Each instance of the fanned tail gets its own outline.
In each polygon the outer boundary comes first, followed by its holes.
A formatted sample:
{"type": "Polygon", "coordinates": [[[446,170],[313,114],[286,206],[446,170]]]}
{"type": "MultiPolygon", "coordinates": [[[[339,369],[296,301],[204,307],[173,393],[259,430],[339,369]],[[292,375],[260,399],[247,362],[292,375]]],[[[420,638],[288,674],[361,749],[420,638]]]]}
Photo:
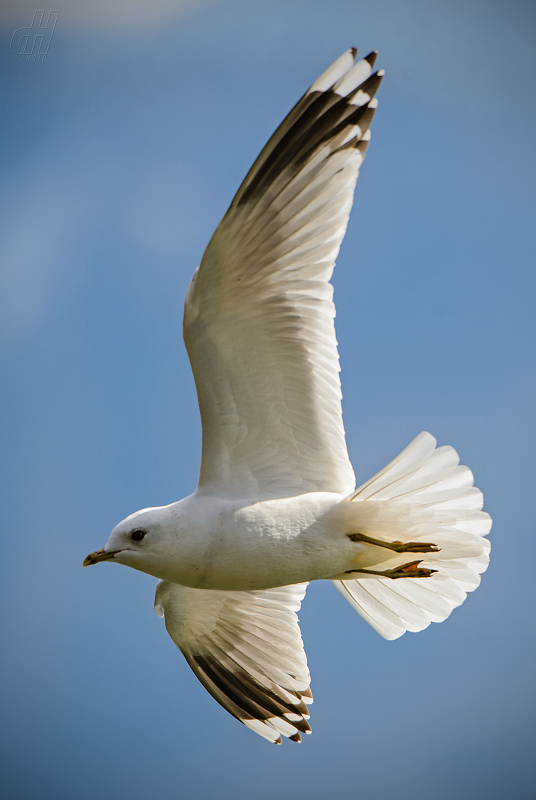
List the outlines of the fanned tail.
{"type": "Polygon", "coordinates": [[[483,495],[473,484],[473,474],[467,467],[459,465],[459,456],[451,446],[436,447],[436,438],[424,431],[385,468],[355,491],[347,500],[360,506],[353,510],[360,532],[385,542],[399,542],[432,543],[439,550],[418,556],[418,551],[402,555],[381,547],[374,547],[379,559],[371,567],[376,571],[386,571],[417,560],[419,568],[435,571],[428,577],[393,578],[358,572],[355,577],[333,580],[334,584],[361,616],[384,638],[395,639],[407,631],[420,631],[433,622],[442,622],[480,583],[480,575],[488,567],[490,544],[484,537],[490,530],[492,522],[488,514],[482,511],[483,495]]]}

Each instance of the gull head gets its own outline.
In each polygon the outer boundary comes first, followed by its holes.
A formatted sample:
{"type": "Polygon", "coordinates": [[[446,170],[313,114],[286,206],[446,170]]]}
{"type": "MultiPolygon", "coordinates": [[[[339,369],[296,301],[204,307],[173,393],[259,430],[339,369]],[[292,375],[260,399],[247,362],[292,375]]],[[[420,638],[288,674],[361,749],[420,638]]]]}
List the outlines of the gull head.
{"type": "Polygon", "coordinates": [[[161,573],[162,564],[169,558],[170,546],[174,537],[174,517],[171,506],[144,509],[127,517],[114,527],[105,546],[89,554],[82,563],[84,567],[96,564],[102,561],[113,561],[159,577],[161,573]]]}

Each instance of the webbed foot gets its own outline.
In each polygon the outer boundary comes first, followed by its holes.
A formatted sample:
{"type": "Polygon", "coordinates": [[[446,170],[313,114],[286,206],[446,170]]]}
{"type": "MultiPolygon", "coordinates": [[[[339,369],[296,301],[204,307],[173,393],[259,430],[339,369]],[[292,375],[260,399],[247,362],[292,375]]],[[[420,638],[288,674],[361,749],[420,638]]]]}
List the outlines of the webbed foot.
{"type": "Polygon", "coordinates": [[[438,570],[418,567],[421,561],[414,561],[392,569],[381,571],[363,568],[358,570],[348,570],[344,574],[352,574],[359,573],[370,574],[392,579],[403,578],[425,578],[429,577],[438,570]]]}
{"type": "Polygon", "coordinates": [[[391,543],[395,551],[401,553],[409,552],[410,553],[426,553],[439,552],[441,548],[438,548],[435,544],[420,542],[412,542],[404,543],[396,541],[391,543]]]}
{"type": "Polygon", "coordinates": [[[360,533],[347,534],[349,539],[354,542],[363,542],[388,549],[398,553],[428,553],[439,552],[441,548],[432,543],[420,542],[410,542],[404,543],[399,541],[387,542],[373,538],[360,533]]]}

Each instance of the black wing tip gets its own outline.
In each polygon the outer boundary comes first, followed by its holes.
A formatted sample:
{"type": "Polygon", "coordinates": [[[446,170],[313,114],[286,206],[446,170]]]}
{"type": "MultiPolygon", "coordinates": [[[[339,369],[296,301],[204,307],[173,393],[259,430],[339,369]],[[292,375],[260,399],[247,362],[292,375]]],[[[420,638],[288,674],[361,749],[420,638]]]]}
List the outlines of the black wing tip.
{"type": "MultiPolygon", "coordinates": [[[[352,68],[350,67],[333,85],[325,89],[309,90],[297,104],[284,121],[275,135],[278,139],[259,166],[250,172],[234,198],[231,207],[244,205],[267,190],[282,172],[292,166],[295,171],[300,169],[303,163],[320,144],[341,131],[345,123],[354,122],[347,119],[355,108],[362,108],[364,113],[382,81],[384,70],[379,70],[370,75],[361,84],[344,96],[338,94],[336,86],[352,68]],[[369,95],[369,101],[362,106],[354,106],[352,100],[360,90],[369,95]]],[[[371,70],[379,51],[374,50],[365,57],[371,70]]],[[[340,58],[352,54],[354,61],[358,51],[357,47],[351,47],[340,58]]],[[[343,144],[343,148],[355,147],[356,142],[343,144]]],[[[369,108],[370,118],[365,120],[369,126],[374,110],[369,108]]],[[[362,126],[362,134],[367,129],[362,126]]],[[[363,153],[366,147],[361,147],[363,153]]]]}
{"type": "Polygon", "coordinates": [[[350,98],[354,96],[359,92],[362,91],[370,95],[370,99],[368,102],[373,99],[382,81],[385,74],[385,70],[381,69],[372,74],[350,94],[350,98]]]}
{"type": "Polygon", "coordinates": [[[299,733],[297,733],[293,735],[288,737],[290,741],[297,743],[299,743],[302,741],[301,737],[299,733]]]}

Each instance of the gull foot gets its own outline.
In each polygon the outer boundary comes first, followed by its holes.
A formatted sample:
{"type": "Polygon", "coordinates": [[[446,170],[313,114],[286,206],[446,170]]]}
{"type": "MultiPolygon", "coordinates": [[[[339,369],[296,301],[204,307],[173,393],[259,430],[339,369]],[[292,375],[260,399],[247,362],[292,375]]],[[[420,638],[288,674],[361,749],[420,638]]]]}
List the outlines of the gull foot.
{"type": "Polygon", "coordinates": [[[370,574],[392,579],[405,578],[425,578],[429,577],[438,570],[418,567],[421,561],[414,561],[392,569],[383,571],[378,571],[370,569],[349,570],[344,574],[359,573],[370,574]]]}
{"type": "Polygon", "coordinates": [[[420,542],[412,542],[404,543],[396,541],[391,543],[393,547],[392,549],[400,553],[410,552],[417,553],[426,553],[439,552],[441,548],[438,548],[435,544],[420,542]]]}
{"type": "Polygon", "coordinates": [[[347,535],[352,542],[363,542],[395,551],[399,553],[424,553],[439,552],[441,548],[432,543],[418,542],[410,542],[404,543],[399,541],[387,542],[373,538],[361,533],[352,533],[347,535]]]}
{"type": "Polygon", "coordinates": [[[386,577],[394,579],[407,577],[418,578],[429,577],[434,573],[438,571],[436,570],[425,568],[421,568],[418,566],[422,561],[413,561],[400,567],[389,570],[386,571],[386,577]]]}

